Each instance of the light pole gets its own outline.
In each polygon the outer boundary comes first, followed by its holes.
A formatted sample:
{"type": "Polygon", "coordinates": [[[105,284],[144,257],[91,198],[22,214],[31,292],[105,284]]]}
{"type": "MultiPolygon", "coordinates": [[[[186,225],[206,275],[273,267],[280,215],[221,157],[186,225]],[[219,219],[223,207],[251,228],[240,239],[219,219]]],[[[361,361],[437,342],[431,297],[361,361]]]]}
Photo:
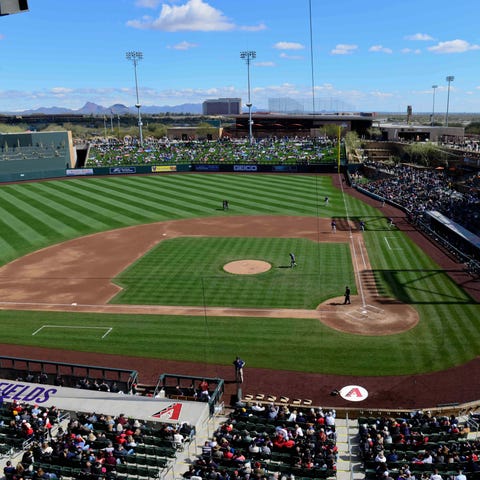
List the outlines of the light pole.
{"type": "Polygon", "coordinates": [[[142,122],[140,109],[141,105],[139,101],[138,83],[137,76],[137,65],[139,61],[143,59],[143,53],[138,51],[130,51],[126,53],[126,59],[133,62],[135,78],[136,98],[136,103],[135,107],[137,108],[138,114],[138,118],[139,136],[140,146],[143,147],[143,141],[142,122]]]}
{"type": "Polygon", "coordinates": [[[447,76],[446,79],[447,83],[448,81],[447,99],[447,103],[445,120],[445,124],[448,128],[448,123],[449,105],[450,89],[450,85],[452,81],[454,81],[455,76],[447,76]]]}
{"type": "Polygon", "coordinates": [[[248,111],[249,119],[248,117],[249,129],[249,143],[251,144],[253,143],[252,124],[252,114],[251,110],[252,106],[251,100],[250,77],[250,66],[251,60],[256,58],[256,51],[242,51],[239,57],[245,60],[247,65],[248,91],[248,101],[246,105],[248,107],[248,111]]]}
{"type": "Polygon", "coordinates": [[[431,126],[434,126],[435,105],[435,96],[436,90],[438,87],[438,85],[432,85],[433,93],[433,100],[432,111],[431,126]]]}

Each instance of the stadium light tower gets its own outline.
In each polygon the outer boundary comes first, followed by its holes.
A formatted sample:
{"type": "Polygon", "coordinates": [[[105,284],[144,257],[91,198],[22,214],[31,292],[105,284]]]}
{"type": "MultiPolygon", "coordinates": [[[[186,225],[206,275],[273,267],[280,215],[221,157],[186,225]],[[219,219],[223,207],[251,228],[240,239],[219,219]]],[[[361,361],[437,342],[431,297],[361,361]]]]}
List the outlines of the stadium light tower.
{"type": "Polygon", "coordinates": [[[251,60],[256,58],[256,51],[242,51],[240,54],[240,58],[245,60],[247,67],[248,89],[248,101],[246,105],[248,109],[248,113],[249,119],[248,117],[249,129],[249,143],[252,144],[253,142],[252,123],[252,112],[251,110],[252,106],[251,99],[250,76],[250,66],[251,60]]]}
{"type": "Polygon", "coordinates": [[[435,106],[435,96],[436,90],[438,87],[438,85],[434,84],[436,85],[432,85],[433,93],[433,100],[432,109],[431,126],[435,125],[434,124],[435,106]]]}
{"type": "Polygon", "coordinates": [[[445,126],[449,127],[448,126],[448,122],[449,106],[450,89],[450,85],[453,80],[454,82],[455,77],[453,76],[447,76],[446,79],[447,83],[448,81],[447,99],[447,103],[445,121],[445,126]]]}
{"type": "Polygon", "coordinates": [[[132,62],[134,67],[135,80],[136,96],[136,103],[135,107],[137,108],[138,114],[138,118],[139,136],[140,146],[143,147],[143,138],[141,113],[140,111],[141,105],[139,101],[139,96],[137,74],[137,66],[139,61],[143,59],[143,53],[138,51],[128,51],[126,54],[126,59],[132,62]]]}

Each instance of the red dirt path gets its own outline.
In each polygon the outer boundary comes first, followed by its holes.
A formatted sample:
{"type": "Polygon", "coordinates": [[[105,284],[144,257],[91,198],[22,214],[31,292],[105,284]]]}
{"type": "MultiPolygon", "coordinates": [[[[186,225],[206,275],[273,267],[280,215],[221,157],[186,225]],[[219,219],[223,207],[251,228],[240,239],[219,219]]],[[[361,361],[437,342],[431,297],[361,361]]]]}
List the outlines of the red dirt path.
{"type": "MultiPolygon", "coordinates": [[[[17,308],[39,309],[38,302],[51,310],[68,310],[91,307],[110,309],[106,303],[118,290],[109,280],[161,239],[182,235],[305,237],[317,241],[331,241],[333,236],[326,220],[292,217],[280,219],[273,217],[251,217],[247,229],[239,217],[209,218],[141,226],[84,237],[31,254],[0,269],[2,301],[18,303],[17,308]],[[99,257],[91,252],[106,245],[110,254],[99,257]],[[138,248],[125,248],[124,240],[133,244],[138,248]],[[85,241],[90,254],[85,256],[85,241]],[[23,302],[37,303],[30,307],[23,302]],[[72,301],[78,304],[72,308],[72,301]]],[[[480,373],[480,358],[467,364],[441,373],[398,377],[368,377],[338,376],[247,368],[243,388],[244,393],[262,393],[288,396],[292,398],[311,398],[316,405],[338,407],[383,408],[418,408],[440,404],[476,400],[480,395],[469,379],[480,373]],[[352,384],[361,385],[369,391],[369,398],[361,403],[353,404],[338,397],[330,397],[330,392],[352,384]]],[[[74,353],[66,351],[1,344],[1,354],[13,356],[137,369],[143,383],[154,382],[160,373],[164,372],[203,376],[218,376],[227,379],[226,397],[234,393],[233,367],[189,363],[88,353],[74,353]]],[[[323,312],[326,308],[329,315],[319,314],[319,319],[333,327],[354,333],[373,334],[381,325],[386,335],[415,325],[415,315],[410,315],[410,326],[400,323],[412,309],[402,304],[386,302],[373,289],[365,292],[365,302],[387,310],[391,319],[398,315],[391,325],[375,317],[368,319],[373,331],[356,321],[348,323],[345,311],[338,308],[358,309],[359,298],[352,297],[353,307],[339,306],[335,300],[319,307],[323,312]]],[[[403,213],[386,205],[381,209],[385,216],[393,217],[397,226],[406,232],[476,299],[480,298],[480,287],[440,250],[407,223],[403,213]]],[[[344,187],[348,193],[378,207],[379,203],[360,194],[356,190],[344,187]]],[[[351,241],[347,231],[338,231],[335,237],[337,241],[351,241]]],[[[369,269],[369,264],[355,267],[359,271],[369,269]]],[[[339,187],[340,176],[333,179],[339,187]]],[[[13,308],[8,304],[3,304],[0,308],[13,308]]],[[[354,231],[355,238],[361,239],[361,235],[354,231]]]]}

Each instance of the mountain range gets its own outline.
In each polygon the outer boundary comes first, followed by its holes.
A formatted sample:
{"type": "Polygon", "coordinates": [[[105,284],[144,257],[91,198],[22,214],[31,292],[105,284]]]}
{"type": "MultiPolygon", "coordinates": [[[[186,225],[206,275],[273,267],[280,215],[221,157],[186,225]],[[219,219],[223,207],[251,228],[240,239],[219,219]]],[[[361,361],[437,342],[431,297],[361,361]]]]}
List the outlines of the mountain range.
{"type": "MultiPolygon", "coordinates": [[[[137,114],[137,108],[134,106],[129,107],[122,104],[116,104],[106,107],[90,102],[86,102],[84,106],[77,110],[60,107],[41,107],[40,108],[14,112],[2,112],[8,115],[26,115],[43,114],[48,115],[65,114],[88,115],[100,116],[101,115],[114,115],[137,114]]],[[[194,104],[186,103],[181,105],[171,106],[141,106],[141,113],[148,114],[174,113],[179,114],[202,114],[202,104],[194,104]]]]}

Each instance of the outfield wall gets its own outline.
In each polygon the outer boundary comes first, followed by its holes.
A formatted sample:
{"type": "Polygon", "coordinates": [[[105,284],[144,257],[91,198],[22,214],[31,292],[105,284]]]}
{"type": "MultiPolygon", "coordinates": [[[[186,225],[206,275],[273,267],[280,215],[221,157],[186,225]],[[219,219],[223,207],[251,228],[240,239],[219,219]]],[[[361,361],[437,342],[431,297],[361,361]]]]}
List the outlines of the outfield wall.
{"type": "MultiPolygon", "coordinates": [[[[290,174],[295,173],[305,174],[320,173],[338,173],[338,164],[331,164],[317,164],[313,165],[301,164],[277,165],[255,164],[195,164],[149,165],[125,166],[102,167],[67,169],[66,175],[70,177],[81,176],[130,175],[141,174],[182,173],[190,172],[201,173],[286,173],[290,174]]],[[[341,165],[342,172],[345,167],[341,165]]]]}

